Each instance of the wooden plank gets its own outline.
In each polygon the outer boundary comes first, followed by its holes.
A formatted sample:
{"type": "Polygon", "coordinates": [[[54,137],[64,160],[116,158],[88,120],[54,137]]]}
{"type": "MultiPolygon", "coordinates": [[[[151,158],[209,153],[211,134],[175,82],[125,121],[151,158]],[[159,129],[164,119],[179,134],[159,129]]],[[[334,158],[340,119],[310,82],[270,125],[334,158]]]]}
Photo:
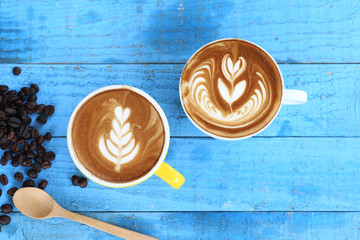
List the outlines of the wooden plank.
{"type": "Polygon", "coordinates": [[[0,62],[5,63],[123,63],[184,63],[198,48],[211,41],[222,38],[236,37],[253,41],[268,50],[278,62],[294,63],[299,62],[335,62],[339,63],[350,62],[359,62],[360,48],[360,33],[358,27],[360,23],[360,5],[350,0],[315,1],[311,0],[293,2],[285,0],[277,1],[260,0],[256,1],[232,1],[228,0],[206,1],[132,1],[70,0],[55,2],[50,0],[38,1],[27,0],[19,2],[11,0],[2,0],[0,4],[0,62]]]}
{"type": "MultiPolygon", "coordinates": [[[[154,236],[160,239],[171,239],[175,240],[192,239],[205,240],[234,239],[251,240],[255,239],[268,240],[276,239],[281,240],[334,240],[359,239],[360,213],[356,212],[263,212],[256,213],[242,212],[212,212],[208,213],[196,212],[164,212],[150,213],[146,212],[138,213],[131,212],[91,213],[86,212],[82,214],[137,231],[154,236]]],[[[120,239],[110,235],[80,224],[68,220],[60,219],[36,220],[28,218],[18,213],[10,214],[13,220],[10,225],[1,227],[0,239],[18,240],[53,239],[94,239],[98,240],[113,239],[120,239]]]]}
{"type": "MultiPolygon", "coordinates": [[[[171,139],[170,149],[166,161],[181,172],[187,178],[184,186],[178,190],[173,189],[161,180],[155,176],[143,183],[133,187],[122,189],[116,189],[106,188],[90,181],[86,189],[71,186],[71,175],[79,174],[68,153],[65,138],[58,138],[51,141],[48,145],[57,155],[52,168],[41,172],[36,183],[45,178],[50,182],[46,190],[62,205],[70,210],[81,211],[359,211],[360,191],[358,187],[360,163],[360,138],[254,138],[238,142],[226,142],[207,138],[193,139],[179,138],[171,139]]],[[[14,169],[10,164],[0,170],[9,176],[9,183],[6,187],[2,187],[3,193],[12,186],[21,186],[11,176],[18,170],[25,172],[21,167],[14,169]]],[[[3,194],[0,204],[10,201],[7,195],[3,194]]]]}
{"type": "MultiPolygon", "coordinates": [[[[147,92],[155,98],[163,108],[168,118],[172,136],[205,136],[190,123],[182,109],[178,93],[178,85],[183,65],[95,65],[20,65],[23,72],[18,76],[12,75],[12,65],[2,64],[0,68],[0,79],[3,84],[9,84],[11,88],[18,89],[22,86],[33,82],[38,83],[41,89],[38,102],[56,105],[56,112],[54,116],[44,127],[44,131],[51,130],[56,136],[65,136],[68,119],[72,111],[80,100],[90,92],[101,87],[114,84],[123,84],[135,86],[147,92]]],[[[287,88],[298,89],[307,91],[309,96],[308,103],[300,106],[283,106],[277,118],[268,129],[258,136],[360,136],[360,126],[359,122],[360,110],[360,98],[358,90],[360,86],[360,65],[354,64],[348,65],[344,64],[326,65],[308,65],[297,64],[293,65],[280,65],[287,88]]]]}

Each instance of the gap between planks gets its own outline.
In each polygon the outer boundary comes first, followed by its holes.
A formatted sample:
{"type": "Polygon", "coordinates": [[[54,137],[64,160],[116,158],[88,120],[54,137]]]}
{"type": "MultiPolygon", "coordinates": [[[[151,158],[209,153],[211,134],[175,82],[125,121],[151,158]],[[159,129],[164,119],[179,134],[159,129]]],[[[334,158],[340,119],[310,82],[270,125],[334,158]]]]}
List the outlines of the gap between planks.
{"type": "MultiPolygon", "coordinates": [[[[72,211],[70,212],[79,213],[125,213],[129,214],[136,213],[290,213],[288,212],[295,213],[360,213],[360,211],[326,211],[322,210],[316,211],[283,211],[279,210],[271,211],[173,211],[169,210],[171,211],[72,211]]],[[[17,210],[10,213],[19,214],[23,214],[19,211],[17,210]]]]}
{"type": "MultiPolygon", "coordinates": [[[[165,62],[167,63],[162,62],[156,63],[158,62],[149,62],[129,63],[88,63],[84,62],[72,63],[24,63],[9,63],[5,62],[7,63],[0,63],[0,64],[5,65],[177,65],[186,64],[186,62],[165,62]]],[[[313,62],[309,63],[293,62],[277,62],[278,65],[353,65],[360,64],[360,62],[313,62]]]]}
{"type": "MultiPolygon", "coordinates": [[[[252,136],[251,138],[259,139],[276,138],[274,139],[287,138],[285,139],[292,138],[304,138],[313,139],[320,138],[318,139],[325,138],[329,139],[336,138],[341,138],[352,139],[350,138],[356,139],[360,138],[360,136],[252,136]]],[[[214,139],[214,138],[206,136],[172,136],[169,138],[174,139],[214,139]]],[[[64,139],[67,136],[52,136],[52,138],[64,139]]],[[[237,141],[242,141],[240,140],[234,140],[237,141]]],[[[225,139],[224,142],[227,142],[225,139]]]]}

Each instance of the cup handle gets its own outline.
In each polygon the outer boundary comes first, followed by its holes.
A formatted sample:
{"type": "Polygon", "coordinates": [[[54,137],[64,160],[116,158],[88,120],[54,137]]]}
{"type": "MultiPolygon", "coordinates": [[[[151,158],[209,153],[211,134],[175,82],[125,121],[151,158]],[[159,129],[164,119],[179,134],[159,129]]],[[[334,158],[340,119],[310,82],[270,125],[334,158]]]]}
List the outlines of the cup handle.
{"type": "Polygon", "coordinates": [[[303,104],[307,102],[307,93],[304,91],[299,90],[285,89],[283,95],[283,97],[282,104],[287,105],[292,105],[303,104]]]}
{"type": "Polygon", "coordinates": [[[156,171],[155,174],[159,177],[164,181],[174,188],[177,189],[181,187],[184,184],[185,180],[184,176],[180,174],[180,173],[165,162],[164,161],[156,171]]]}

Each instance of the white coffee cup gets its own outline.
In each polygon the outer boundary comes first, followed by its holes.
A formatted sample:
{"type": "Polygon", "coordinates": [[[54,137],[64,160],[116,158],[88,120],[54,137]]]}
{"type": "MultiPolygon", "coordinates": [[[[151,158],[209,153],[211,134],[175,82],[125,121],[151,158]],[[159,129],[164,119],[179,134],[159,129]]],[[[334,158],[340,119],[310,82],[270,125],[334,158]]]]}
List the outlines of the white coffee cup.
{"type": "MultiPolygon", "coordinates": [[[[192,124],[204,133],[214,138],[222,140],[237,140],[246,139],[251,137],[265,130],[274,120],[278,114],[281,108],[281,105],[294,105],[303,104],[307,102],[307,94],[305,91],[289,89],[284,89],[284,81],[282,76],[281,71],[278,65],[271,55],[265,50],[261,47],[251,42],[245,40],[232,38],[226,39],[220,39],[209,43],[205,45],[199,49],[190,57],[188,61],[189,61],[199,52],[209,45],[213,44],[220,41],[229,40],[236,40],[245,42],[253,45],[261,50],[266,54],[267,54],[277,69],[281,78],[282,88],[282,95],[281,102],[280,106],[277,111],[272,118],[266,125],[256,132],[252,134],[241,137],[236,137],[232,138],[219,136],[207,131],[201,127],[191,118],[184,105],[182,97],[181,79],[180,77],[179,90],[179,94],[181,103],[184,111],[192,124]]],[[[186,64],[183,70],[184,71],[186,64]]]]}
{"type": "Polygon", "coordinates": [[[159,104],[148,94],[141,90],[134,87],[122,85],[113,85],[98,89],[89,94],[77,105],[72,114],[69,121],[67,131],[67,143],[70,154],[73,161],[79,170],[86,176],[93,181],[101,185],[109,187],[120,188],[133,186],[142,182],[146,180],[155,174],[171,186],[177,189],[183,185],[185,178],[177,171],[164,161],[167,154],[170,142],[170,134],[169,125],[165,114],[159,104]],[[120,183],[109,182],[97,177],[88,170],[81,162],[75,152],[74,146],[72,142],[72,127],[73,127],[76,114],[83,105],[85,103],[94,96],[102,92],[116,89],[115,90],[125,89],[130,90],[140,95],[149,101],[155,108],[159,114],[163,124],[165,133],[165,139],[163,149],[161,154],[155,166],[145,175],[140,178],[130,182],[120,183]]]}

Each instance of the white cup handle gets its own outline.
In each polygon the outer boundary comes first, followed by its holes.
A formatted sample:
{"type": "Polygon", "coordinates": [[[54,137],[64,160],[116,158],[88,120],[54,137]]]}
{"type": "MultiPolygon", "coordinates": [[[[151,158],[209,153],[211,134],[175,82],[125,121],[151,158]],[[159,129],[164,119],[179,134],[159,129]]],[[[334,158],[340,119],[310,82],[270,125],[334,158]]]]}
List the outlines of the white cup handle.
{"type": "Polygon", "coordinates": [[[307,102],[307,93],[304,91],[299,90],[295,90],[285,89],[283,95],[282,104],[287,105],[292,105],[303,104],[307,102]]]}

